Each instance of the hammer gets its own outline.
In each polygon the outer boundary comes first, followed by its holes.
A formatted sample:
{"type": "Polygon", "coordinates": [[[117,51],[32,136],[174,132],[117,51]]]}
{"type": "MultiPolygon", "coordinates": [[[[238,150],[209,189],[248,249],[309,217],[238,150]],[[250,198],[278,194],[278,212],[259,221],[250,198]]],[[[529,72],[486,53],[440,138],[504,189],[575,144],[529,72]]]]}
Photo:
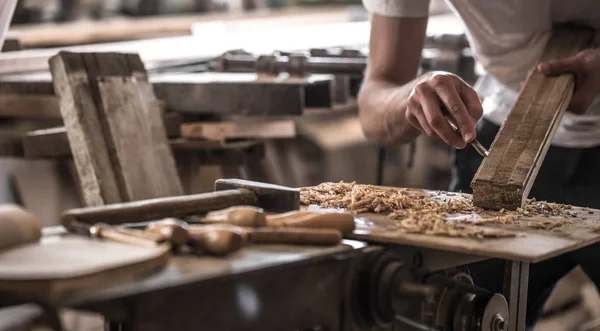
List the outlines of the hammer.
{"type": "Polygon", "coordinates": [[[181,196],[159,198],[72,209],[65,212],[61,218],[61,222],[67,229],[71,229],[74,221],[88,224],[103,223],[114,225],[132,222],[140,222],[167,218],[172,217],[179,218],[190,215],[199,214],[204,214],[212,210],[216,210],[238,205],[246,205],[257,206],[266,210],[281,212],[299,209],[299,189],[259,182],[236,179],[218,179],[215,184],[215,192],[181,196]]]}

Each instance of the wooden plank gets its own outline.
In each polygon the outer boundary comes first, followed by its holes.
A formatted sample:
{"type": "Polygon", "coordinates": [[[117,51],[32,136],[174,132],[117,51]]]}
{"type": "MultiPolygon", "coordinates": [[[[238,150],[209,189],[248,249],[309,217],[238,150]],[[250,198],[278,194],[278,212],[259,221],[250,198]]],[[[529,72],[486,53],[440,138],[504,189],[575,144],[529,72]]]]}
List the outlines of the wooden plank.
{"type": "Polygon", "coordinates": [[[5,117],[25,119],[60,119],[61,117],[59,106],[59,101],[57,97],[53,95],[37,95],[33,94],[29,95],[25,94],[10,94],[0,93],[0,117],[5,117]]]}
{"type": "MultiPolygon", "coordinates": [[[[330,75],[312,75],[301,78],[282,76],[260,76],[254,73],[169,73],[150,75],[149,79],[153,84],[154,92],[167,109],[181,112],[207,114],[214,113],[233,115],[298,115],[302,113],[304,107],[332,107],[334,102],[334,77],[330,75]]],[[[31,75],[12,75],[0,77],[0,93],[13,94],[54,94],[51,75],[33,74],[31,75]]]]}
{"type": "MultiPolygon", "coordinates": [[[[28,159],[65,158],[71,158],[72,156],[66,129],[62,127],[38,130],[29,132],[23,137],[17,136],[0,139],[0,155],[9,156],[23,156],[28,159]]],[[[200,159],[200,163],[204,165],[211,164],[241,164],[243,160],[240,153],[245,151],[256,150],[262,155],[262,144],[255,140],[224,143],[225,142],[213,141],[189,140],[181,138],[175,138],[168,141],[174,153],[181,154],[192,154],[197,155],[200,159]]]]}
{"type": "Polygon", "coordinates": [[[88,53],[82,54],[62,52],[51,59],[51,65],[55,89],[61,101],[61,112],[75,161],[82,183],[86,205],[99,205],[109,203],[178,195],[183,194],[172,155],[168,143],[157,100],[153,96],[142,62],[137,55],[109,53],[88,53]]]}
{"type": "MultiPolygon", "coordinates": [[[[574,85],[574,76],[569,74],[553,77],[547,77],[536,70],[532,70],[524,86],[495,139],[490,150],[490,154],[484,159],[471,184],[475,205],[483,208],[499,210],[503,208],[513,210],[522,206],[528,195],[556,131],[572,96],[574,85]]],[[[590,30],[582,30],[569,27],[563,27],[555,29],[539,61],[568,57],[587,47],[592,40],[593,34],[590,30]]]]}
{"type": "Polygon", "coordinates": [[[261,116],[301,115],[305,106],[304,93],[305,81],[280,79],[269,77],[264,77],[254,74],[236,74],[223,73],[219,74],[202,74],[160,75],[152,78],[155,92],[158,98],[164,101],[169,109],[180,112],[188,113],[236,115],[261,116]]]}
{"type": "Polygon", "coordinates": [[[98,81],[98,89],[104,111],[105,120],[110,130],[110,136],[105,138],[109,146],[109,150],[114,151],[117,161],[113,165],[117,174],[117,179],[123,191],[125,201],[131,201],[179,195],[183,194],[173,158],[166,139],[166,132],[160,116],[160,112],[156,100],[148,99],[152,95],[150,83],[145,84],[146,91],[140,90],[144,88],[140,83],[132,80],[124,80],[120,77],[104,77],[102,81],[98,81]]]}
{"type": "Polygon", "coordinates": [[[221,140],[247,138],[257,138],[272,139],[291,138],[296,136],[295,124],[293,120],[284,120],[280,121],[264,121],[260,122],[256,121],[248,122],[206,122],[186,123],[181,126],[181,136],[185,138],[195,139],[216,140],[221,140]]]}
{"type": "Polygon", "coordinates": [[[85,204],[91,206],[122,202],[124,198],[119,190],[115,173],[111,163],[108,148],[104,141],[98,106],[95,101],[94,90],[90,83],[91,79],[85,69],[81,54],[62,53],[50,58],[50,65],[53,78],[54,88],[60,99],[60,111],[67,130],[68,141],[71,148],[75,153],[75,163],[81,183],[85,204]]]}

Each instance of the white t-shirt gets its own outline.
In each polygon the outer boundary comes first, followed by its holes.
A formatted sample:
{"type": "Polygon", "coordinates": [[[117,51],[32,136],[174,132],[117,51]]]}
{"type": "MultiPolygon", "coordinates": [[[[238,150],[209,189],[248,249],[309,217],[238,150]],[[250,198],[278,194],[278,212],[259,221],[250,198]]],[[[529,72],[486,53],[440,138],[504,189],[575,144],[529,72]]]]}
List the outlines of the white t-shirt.
{"type": "MultiPolygon", "coordinates": [[[[488,74],[479,85],[483,88],[481,92],[485,98],[483,105],[485,117],[497,125],[501,125],[515,101],[522,82],[526,79],[527,73],[533,67],[540,56],[549,37],[553,25],[566,22],[580,22],[600,31],[600,0],[445,0],[462,20],[467,30],[468,37],[476,58],[488,74]]],[[[600,146],[600,97],[597,97],[587,111],[582,115],[566,113],[554,137],[553,145],[565,147],[591,147],[600,146]]],[[[399,17],[424,17],[428,15],[429,0],[363,0],[363,4],[369,12],[384,16],[399,17]]]]}

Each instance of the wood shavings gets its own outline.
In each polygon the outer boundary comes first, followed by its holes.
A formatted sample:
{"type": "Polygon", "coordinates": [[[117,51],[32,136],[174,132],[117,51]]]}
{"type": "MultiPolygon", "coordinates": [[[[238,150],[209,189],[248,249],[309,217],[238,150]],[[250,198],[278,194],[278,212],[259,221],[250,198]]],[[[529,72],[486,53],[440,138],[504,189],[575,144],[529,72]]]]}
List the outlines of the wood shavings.
{"type": "Polygon", "coordinates": [[[300,189],[301,203],[305,205],[316,204],[323,208],[340,208],[347,209],[356,214],[367,213],[387,214],[389,218],[396,220],[396,225],[400,231],[408,233],[458,237],[483,238],[502,237],[511,237],[516,235],[512,232],[501,230],[481,228],[481,225],[497,224],[540,229],[551,230],[573,222],[563,219],[567,217],[578,218],[577,214],[570,205],[554,204],[533,199],[528,200],[523,208],[519,208],[515,211],[501,210],[499,216],[472,219],[468,217],[460,219],[449,217],[454,214],[468,214],[476,216],[484,210],[473,206],[471,196],[437,191],[428,194],[423,192],[409,189],[389,188],[340,182],[336,183],[326,182],[314,187],[300,189]],[[547,217],[560,216],[561,220],[552,219],[519,221],[520,217],[543,216],[547,217]]]}

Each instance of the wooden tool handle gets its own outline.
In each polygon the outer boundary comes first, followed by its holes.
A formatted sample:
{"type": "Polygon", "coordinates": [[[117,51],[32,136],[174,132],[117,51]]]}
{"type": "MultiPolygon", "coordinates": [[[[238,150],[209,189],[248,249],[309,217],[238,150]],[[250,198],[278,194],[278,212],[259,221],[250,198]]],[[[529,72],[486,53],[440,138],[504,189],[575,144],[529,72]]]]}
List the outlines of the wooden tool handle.
{"type": "Polygon", "coordinates": [[[276,227],[301,228],[313,228],[336,229],[344,233],[351,233],[355,228],[354,216],[350,213],[344,212],[322,212],[300,211],[295,211],[277,215],[268,215],[266,218],[267,226],[276,227]]]}
{"type": "Polygon", "coordinates": [[[220,210],[207,213],[204,218],[204,222],[210,224],[228,224],[246,227],[258,227],[267,225],[264,213],[261,208],[250,206],[236,206],[220,210]]]}
{"type": "Polygon", "coordinates": [[[152,199],[112,204],[101,206],[79,208],[69,210],[62,215],[62,224],[70,230],[72,221],[77,221],[88,224],[94,224],[100,222],[112,225],[133,222],[137,222],[153,220],[169,217],[182,217],[193,214],[203,214],[212,210],[221,209],[237,205],[257,205],[257,200],[256,195],[252,192],[246,189],[234,189],[200,194],[152,199]]]}
{"type": "Polygon", "coordinates": [[[157,234],[163,237],[167,241],[171,242],[174,246],[179,246],[187,244],[189,240],[189,236],[187,230],[180,223],[176,222],[167,221],[165,222],[158,222],[149,224],[146,228],[144,232],[157,234]]]}
{"type": "Polygon", "coordinates": [[[240,249],[245,243],[244,231],[240,227],[234,226],[190,226],[188,229],[188,233],[190,240],[190,245],[201,248],[204,251],[211,254],[220,256],[227,255],[240,249]]]}
{"type": "Polygon", "coordinates": [[[323,229],[291,228],[256,228],[254,229],[246,228],[248,233],[248,240],[250,243],[263,244],[294,244],[317,245],[337,245],[342,239],[342,234],[339,230],[331,229],[323,229]]]}
{"type": "MultiPolygon", "coordinates": [[[[141,235],[135,231],[137,230],[118,228],[102,223],[94,224],[90,229],[90,234],[94,237],[105,239],[128,244],[147,247],[156,247],[161,242],[155,234],[148,233],[149,236],[141,235]]],[[[159,236],[161,240],[163,236],[159,236]]]]}

